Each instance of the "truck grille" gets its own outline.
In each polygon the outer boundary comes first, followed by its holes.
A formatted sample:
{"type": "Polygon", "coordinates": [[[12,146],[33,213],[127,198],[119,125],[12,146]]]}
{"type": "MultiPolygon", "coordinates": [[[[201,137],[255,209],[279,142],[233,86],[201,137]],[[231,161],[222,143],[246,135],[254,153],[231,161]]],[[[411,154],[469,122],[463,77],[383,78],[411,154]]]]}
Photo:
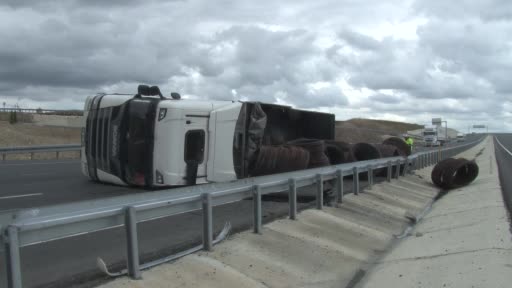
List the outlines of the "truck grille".
{"type": "Polygon", "coordinates": [[[96,169],[100,169],[104,171],[110,171],[110,155],[109,151],[110,143],[110,131],[113,108],[100,108],[98,109],[102,96],[96,96],[93,101],[87,118],[85,139],[86,143],[86,153],[89,169],[89,175],[97,181],[97,173],[96,169]]]}

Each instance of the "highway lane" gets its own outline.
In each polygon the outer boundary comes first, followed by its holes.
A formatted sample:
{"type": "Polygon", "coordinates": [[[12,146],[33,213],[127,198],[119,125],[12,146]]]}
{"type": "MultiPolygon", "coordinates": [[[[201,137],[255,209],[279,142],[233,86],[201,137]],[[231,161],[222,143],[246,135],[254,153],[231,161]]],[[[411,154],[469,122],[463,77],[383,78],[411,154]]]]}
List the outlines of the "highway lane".
{"type": "MultiPolygon", "coordinates": [[[[117,267],[123,266],[125,259],[125,233],[123,229],[117,228],[22,248],[21,253],[22,268],[25,287],[67,287],[74,285],[89,288],[91,284],[107,280],[95,267],[96,257],[100,256],[117,267]]],[[[128,193],[145,193],[136,189],[100,184],[89,181],[82,176],[78,161],[33,161],[24,163],[14,162],[0,163],[0,182],[2,186],[1,197],[18,196],[40,193],[44,195],[35,195],[17,198],[0,198],[1,209],[15,209],[42,206],[101,197],[108,197],[128,193]]],[[[140,246],[141,258],[145,261],[163,255],[168,255],[200,243],[201,239],[201,212],[197,211],[147,222],[139,224],[140,246]]],[[[246,200],[214,208],[214,228],[218,232],[226,221],[231,221],[235,232],[247,229],[252,226],[252,201],[246,200]]],[[[264,223],[288,214],[288,204],[285,193],[266,198],[262,203],[264,223]]],[[[315,190],[306,188],[298,191],[300,199],[299,210],[314,206],[313,196],[315,190]]],[[[5,287],[5,271],[1,268],[0,277],[0,287],[5,287]]],[[[345,179],[346,193],[351,193],[351,179],[345,179]]],[[[362,188],[366,187],[366,181],[361,181],[362,188]]],[[[376,181],[381,181],[385,178],[379,177],[376,181]]]]}
{"type": "MultiPolygon", "coordinates": [[[[144,193],[141,189],[96,183],[89,180],[81,174],[80,165],[78,160],[40,160],[38,161],[0,161],[0,211],[37,207],[60,204],[70,202],[117,196],[132,193],[144,193]]],[[[423,151],[429,149],[439,149],[436,147],[427,148],[415,145],[415,151],[423,151]]],[[[466,142],[477,140],[480,135],[468,135],[466,142]]],[[[445,146],[451,146],[464,144],[453,142],[445,146]]]]}
{"type": "Polygon", "coordinates": [[[499,170],[500,182],[502,188],[504,200],[507,206],[509,213],[512,212],[512,152],[512,134],[495,134],[495,152],[499,170]]]}
{"type": "Polygon", "coordinates": [[[137,189],[110,185],[103,185],[90,181],[81,174],[80,163],[78,160],[41,160],[39,161],[0,161],[0,181],[1,185],[0,196],[0,211],[16,209],[36,207],[59,204],[69,202],[122,195],[128,193],[133,193],[141,189],[137,189]]]}

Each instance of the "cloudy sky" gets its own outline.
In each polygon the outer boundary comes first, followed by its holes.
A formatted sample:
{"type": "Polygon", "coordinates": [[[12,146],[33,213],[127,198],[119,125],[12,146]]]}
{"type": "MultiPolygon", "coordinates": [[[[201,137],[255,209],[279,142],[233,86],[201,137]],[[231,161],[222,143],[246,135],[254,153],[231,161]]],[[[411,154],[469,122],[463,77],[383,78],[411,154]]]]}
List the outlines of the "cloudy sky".
{"type": "Polygon", "coordinates": [[[175,91],[190,98],[254,100],[287,104],[302,108],[333,112],[341,120],[358,117],[405,121],[426,124],[433,117],[443,117],[449,125],[464,131],[472,124],[488,124],[493,131],[512,131],[512,0],[385,0],[278,0],[148,0],[87,0],[0,0],[0,102],[30,108],[81,108],[85,97],[100,91],[134,93],[139,83],[159,85],[166,94],[175,91]]]}

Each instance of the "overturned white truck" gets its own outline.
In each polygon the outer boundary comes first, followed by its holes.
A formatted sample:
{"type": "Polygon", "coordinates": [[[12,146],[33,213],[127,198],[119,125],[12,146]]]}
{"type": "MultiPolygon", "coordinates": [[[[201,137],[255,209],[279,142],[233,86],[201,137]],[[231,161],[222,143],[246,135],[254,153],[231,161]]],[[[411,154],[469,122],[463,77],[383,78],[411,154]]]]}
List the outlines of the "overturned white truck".
{"type": "MultiPolygon", "coordinates": [[[[124,185],[139,186],[149,188],[154,187],[191,185],[205,183],[230,181],[255,175],[269,174],[254,171],[255,160],[262,147],[271,147],[285,144],[291,141],[304,138],[330,140],[334,139],[335,118],[333,114],[299,110],[286,106],[254,102],[194,100],[184,100],[176,93],[171,94],[172,98],[164,98],[156,86],[150,87],[141,84],[136,95],[119,94],[99,94],[86,99],[84,111],[84,126],[82,134],[82,156],[81,161],[83,174],[95,181],[124,185]]],[[[290,167],[286,170],[296,170],[298,167],[290,167]]]]}

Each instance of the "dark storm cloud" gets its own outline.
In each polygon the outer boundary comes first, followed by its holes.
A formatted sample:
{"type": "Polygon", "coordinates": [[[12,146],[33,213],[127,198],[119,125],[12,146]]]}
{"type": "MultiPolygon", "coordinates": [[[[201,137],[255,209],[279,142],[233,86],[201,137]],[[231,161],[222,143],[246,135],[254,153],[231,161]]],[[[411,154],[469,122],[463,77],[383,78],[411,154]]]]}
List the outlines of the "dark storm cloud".
{"type": "Polygon", "coordinates": [[[158,85],[166,92],[177,91],[189,97],[216,99],[243,99],[285,103],[305,108],[344,107],[371,114],[405,116],[443,114],[464,119],[486,115],[504,120],[511,106],[502,104],[512,97],[512,82],[509,78],[512,70],[512,2],[506,0],[454,1],[429,0],[405,1],[348,0],[218,1],[193,0],[109,1],[92,0],[48,1],[0,1],[0,98],[54,103],[66,98],[81,103],[85,96],[102,90],[132,93],[139,83],[158,85]],[[352,90],[362,92],[366,96],[350,95],[352,90]]]}

